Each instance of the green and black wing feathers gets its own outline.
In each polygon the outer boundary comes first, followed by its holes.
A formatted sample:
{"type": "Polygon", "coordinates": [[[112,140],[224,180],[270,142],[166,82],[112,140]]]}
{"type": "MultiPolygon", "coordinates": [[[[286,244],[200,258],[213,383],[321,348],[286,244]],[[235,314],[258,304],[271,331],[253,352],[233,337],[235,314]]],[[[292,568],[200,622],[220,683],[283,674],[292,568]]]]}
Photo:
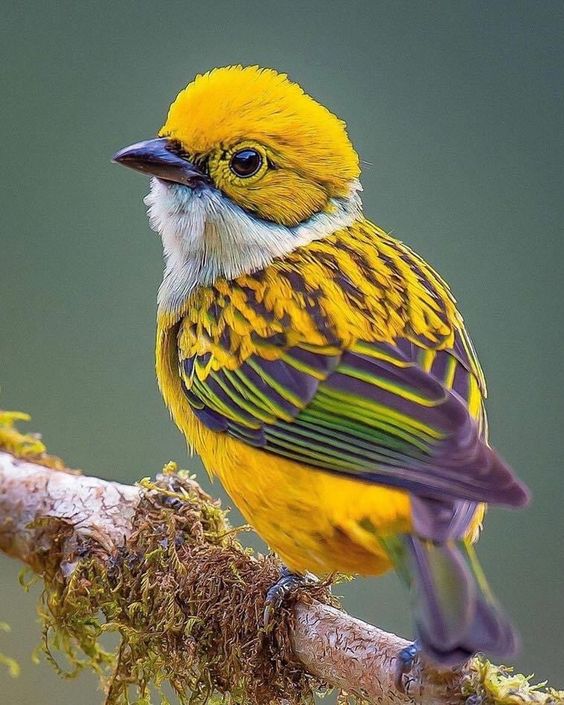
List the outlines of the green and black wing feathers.
{"type": "MultiPolygon", "coordinates": [[[[527,501],[527,491],[487,443],[483,433],[484,415],[473,418],[468,409],[469,395],[483,379],[468,339],[459,331],[450,350],[427,350],[404,338],[393,343],[359,342],[346,351],[333,346],[310,346],[305,344],[281,350],[275,360],[252,354],[236,369],[213,370],[207,357],[180,360],[180,371],[187,398],[198,418],[211,429],[229,434],[243,442],[320,469],[400,488],[421,496],[521,505],[527,501]]],[[[276,338],[267,343],[276,346],[276,338]]]]}

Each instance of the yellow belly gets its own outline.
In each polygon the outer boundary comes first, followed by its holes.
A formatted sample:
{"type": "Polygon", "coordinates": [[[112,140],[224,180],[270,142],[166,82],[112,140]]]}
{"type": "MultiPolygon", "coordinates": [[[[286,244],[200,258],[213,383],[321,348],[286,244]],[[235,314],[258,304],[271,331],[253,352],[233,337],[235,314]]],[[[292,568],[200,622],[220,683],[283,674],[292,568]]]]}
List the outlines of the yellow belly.
{"type": "Polygon", "coordinates": [[[407,493],[389,488],[361,482],[314,469],[254,448],[226,435],[212,432],[194,419],[192,426],[195,448],[210,473],[217,476],[245,518],[291,570],[325,574],[333,571],[364,574],[379,574],[392,567],[377,537],[410,530],[410,505],[407,493]]]}

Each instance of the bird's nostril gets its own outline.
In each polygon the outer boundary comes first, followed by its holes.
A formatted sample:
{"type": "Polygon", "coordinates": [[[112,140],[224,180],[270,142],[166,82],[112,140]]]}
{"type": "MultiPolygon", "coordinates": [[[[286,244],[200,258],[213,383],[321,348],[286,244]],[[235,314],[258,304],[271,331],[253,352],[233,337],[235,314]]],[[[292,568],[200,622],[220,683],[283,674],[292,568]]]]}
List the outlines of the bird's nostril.
{"type": "Polygon", "coordinates": [[[175,155],[187,160],[189,159],[189,156],[179,140],[169,139],[165,144],[165,149],[175,155]]]}

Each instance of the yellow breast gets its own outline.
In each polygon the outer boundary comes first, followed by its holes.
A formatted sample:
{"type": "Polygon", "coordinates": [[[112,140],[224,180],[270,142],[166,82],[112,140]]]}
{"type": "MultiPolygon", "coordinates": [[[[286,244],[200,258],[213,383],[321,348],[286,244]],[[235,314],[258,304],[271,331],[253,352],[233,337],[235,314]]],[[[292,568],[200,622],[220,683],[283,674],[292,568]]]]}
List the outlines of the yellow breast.
{"type": "Polygon", "coordinates": [[[207,468],[216,474],[247,520],[291,569],[298,571],[311,571],[318,574],[336,571],[350,573],[379,574],[390,567],[378,539],[379,535],[409,531],[409,500],[406,493],[381,486],[362,484],[357,481],[307,467],[251,447],[224,434],[212,433],[195,420],[192,424],[200,454],[207,468]]]}

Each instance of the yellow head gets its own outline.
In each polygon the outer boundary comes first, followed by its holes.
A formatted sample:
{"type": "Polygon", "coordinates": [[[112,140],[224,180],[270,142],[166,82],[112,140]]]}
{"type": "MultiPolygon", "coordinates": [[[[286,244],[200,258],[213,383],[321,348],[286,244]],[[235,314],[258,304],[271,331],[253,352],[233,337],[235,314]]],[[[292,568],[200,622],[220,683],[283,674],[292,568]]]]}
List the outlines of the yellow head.
{"type": "Polygon", "coordinates": [[[231,278],[265,267],[272,259],[351,224],[359,216],[359,159],[347,135],[344,123],[284,75],[268,68],[233,66],[216,69],[195,78],[175,99],[157,139],[136,144],[114,155],[116,161],[154,176],[147,202],[152,226],[162,235],[167,266],[159,300],[164,307],[177,307],[195,286],[211,284],[219,277],[231,278]]]}
{"type": "Polygon", "coordinates": [[[347,135],[344,123],[303,91],[300,86],[274,70],[251,67],[232,66],[216,69],[199,76],[181,92],[171,106],[166,121],[159,134],[177,141],[185,153],[197,163],[205,163],[214,184],[235,202],[263,218],[286,225],[295,225],[325,208],[331,198],[350,196],[352,184],[359,177],[359,160],[347,135]],[[257,155],[249,165],[257,167],[250,176],[239,176],[232,164],[233,156],[240,152],[254,150],[257,155]]]}

